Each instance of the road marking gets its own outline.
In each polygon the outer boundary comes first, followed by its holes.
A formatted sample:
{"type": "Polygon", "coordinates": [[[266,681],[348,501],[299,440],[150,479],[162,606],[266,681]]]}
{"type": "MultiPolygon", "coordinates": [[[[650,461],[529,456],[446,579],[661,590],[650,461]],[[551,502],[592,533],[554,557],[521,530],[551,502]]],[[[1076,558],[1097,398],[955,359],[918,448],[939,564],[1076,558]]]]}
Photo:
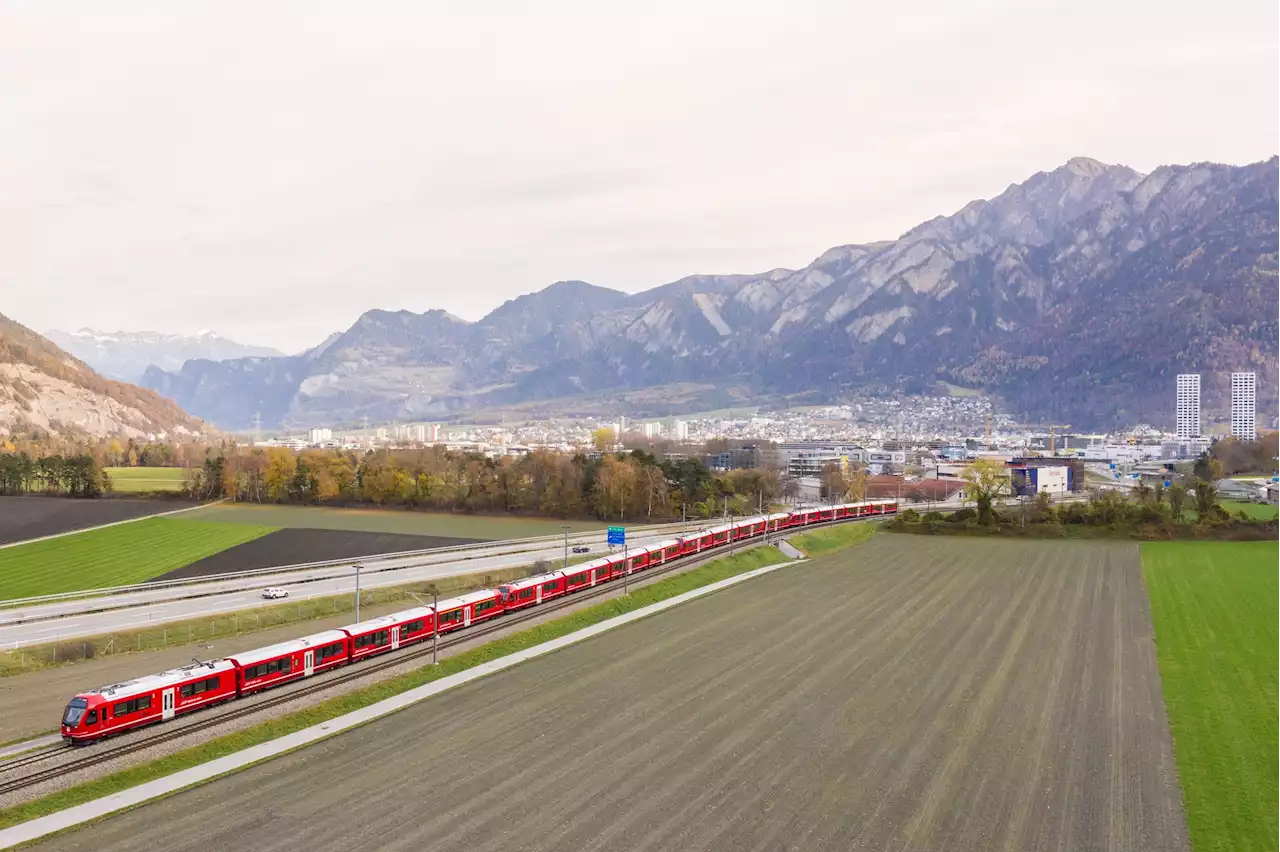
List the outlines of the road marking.
{"type": "Polygon", "coordinates": [[[0,830],[0,849],[7,849],[111,814],[216,778],[384,717],[443,692],[714,592],[806,560],[797,560],[766,566],[707,585],[518,652],[487,662],[349,713],[287,735],[135,787],[0,830]]]}

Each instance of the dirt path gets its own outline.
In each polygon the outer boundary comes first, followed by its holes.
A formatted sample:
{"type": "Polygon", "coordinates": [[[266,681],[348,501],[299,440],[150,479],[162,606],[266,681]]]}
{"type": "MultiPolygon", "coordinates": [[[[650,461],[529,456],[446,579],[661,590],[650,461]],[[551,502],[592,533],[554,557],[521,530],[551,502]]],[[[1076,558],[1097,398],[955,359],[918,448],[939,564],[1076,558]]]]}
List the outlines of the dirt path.
{"type": "Polygon", "coordinates": [[[1121,544],[946,541],[884,535],[851,552],[780,571],[455,690],[364,728],[50,841],[42,849],[296,850],[761,850],[1186,850],[1185,829],[1155,662],[1150,618],[1135,547],[1121,544]]]}

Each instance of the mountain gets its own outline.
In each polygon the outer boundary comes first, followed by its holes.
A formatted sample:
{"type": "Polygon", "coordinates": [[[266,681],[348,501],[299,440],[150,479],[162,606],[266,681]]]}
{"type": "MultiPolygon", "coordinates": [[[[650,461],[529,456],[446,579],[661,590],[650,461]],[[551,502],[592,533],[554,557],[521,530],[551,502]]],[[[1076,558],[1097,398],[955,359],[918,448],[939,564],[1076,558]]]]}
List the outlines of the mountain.
{"type": "Polygon", "coordinates": [[[164,334],[150,331],[134,332],[103,332],[84,328],[74,332],[48,331],[46,337],[105,376],[127,382],[139,382],[148,367],[153,365],[165,370],[179,370],[188,359],[202,359],[220,361],[243,357],[280,356],[284,353],[267,347],[244,345],[203,329],[194,335],[164,334]]]}
{"type": "Polygon", "coordinates": [[[926,221],[894,240],[833,247],[801,270],[777,269],[754,275],[695,275],[634,295],[569,280],[508,302],[473,324],[446,314],[370,311],[335,340],[299,357],[188,361],[179,371],[148,370],[144,382],[223,426],[244,427],[258,411],[266,423],[294,426],[403,418],[448,418],[506,406],[543,414],[627,413],[651,416],[757,401],[831,401],[858,391],[933,393],[945,382],[992,393],[1022,419],[1068,422],[1077,428],[1107,428],[1142,421],[1171,425],[1174,374],[1203,372],[1209,415],[1222,403],[1227,371],[1257,370],[1260,412],[1275,411],[1277,379],[1277,158],[1241,167],[1205,163],[1160,167],[1150,174],[1077,157],[953,213],[926,221]]]}
{"type": "Polygon", "coordinates": [[[200,433],[205,426],[170,400],[162,398],[153,391],[105,378],[43,337],[0,314],[0,434],[36,429],[66,434],[83,433],[97,437],[119,435],[124,437],[177,436],[200,433]]]}

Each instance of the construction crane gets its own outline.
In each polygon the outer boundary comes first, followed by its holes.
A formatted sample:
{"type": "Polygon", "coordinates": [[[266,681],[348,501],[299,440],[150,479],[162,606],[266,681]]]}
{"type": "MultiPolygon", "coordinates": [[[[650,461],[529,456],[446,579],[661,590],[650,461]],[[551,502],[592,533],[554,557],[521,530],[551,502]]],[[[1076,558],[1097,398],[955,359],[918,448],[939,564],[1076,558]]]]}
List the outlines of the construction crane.
{"type": "Polygon", "coordinates": [[[1025,427],[1036,428],[1048,428],[1050,431],[1050,456],[1056,456],[1056,430],[1065,430],[1071,428],[1071,424],[1030,423],[1032,424],[1019,424],[1025,427]]]}

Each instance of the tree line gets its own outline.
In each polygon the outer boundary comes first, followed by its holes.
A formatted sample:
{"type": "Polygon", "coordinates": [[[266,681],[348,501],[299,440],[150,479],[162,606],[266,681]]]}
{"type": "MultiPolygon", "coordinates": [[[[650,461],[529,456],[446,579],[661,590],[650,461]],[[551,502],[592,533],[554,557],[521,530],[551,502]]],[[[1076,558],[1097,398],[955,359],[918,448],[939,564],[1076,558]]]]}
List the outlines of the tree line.
{"type": "Polygon", "coordinates": [[[102,466],[92,454],[87,453],[65,456],[58,454],[35,457],[26,452],[0,452],[0,494],[15,495],[34,493],[47,493],[78,497],[98,497],[110,489],[110,480],[102,466]]]}
{"type": "Polygon", "coordinates": [[[530,514],[559,517],[590,517],[606,520],[666,520],[686,516],[706,518],[753,513],[783,495],[782,481],[776,471],[748,469],[715,474],[695,459],[660,460],[641,450],[592,456],[539,450],[517,457],[490,458],[482,454],[450,451],[440,447],[376,451],[308,450],[297,452],[282,448],[224,447],[188,471],[185,488],[192,497],[263,503],[393,506],[447,512],[530,514]]]}

